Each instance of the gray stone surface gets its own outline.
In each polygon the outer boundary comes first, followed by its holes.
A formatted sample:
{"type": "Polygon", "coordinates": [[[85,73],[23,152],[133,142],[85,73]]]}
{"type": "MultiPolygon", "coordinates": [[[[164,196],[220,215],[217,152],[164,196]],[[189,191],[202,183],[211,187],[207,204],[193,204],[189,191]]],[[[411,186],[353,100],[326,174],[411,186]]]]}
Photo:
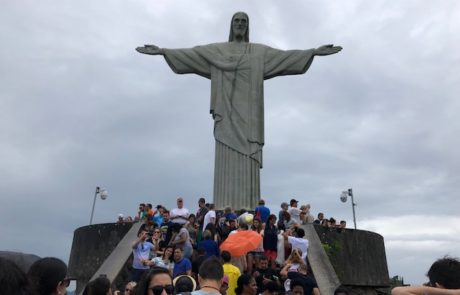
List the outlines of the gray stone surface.
{"type": "Polygon", "coordinates": [[[385,250],[384,240],[382,236],[373,232],[362,230],[346,229],[341,231],[334,229],[330,229],[315,225],[315,229],[321,242],[327,245],[328,255],[338,277],[343,284],[349,286],[359,286],[388,287],[390,283],[385,250]]]}
{"type": "Polygon", "coordinates": [[[311,267],[319,288],[321,295],[333,295],[336,288],[340,285],[340,281],[336,274],[335,270],[331,263],[327,254],[324,249],[316,231],[313,224],[301,225],[305,232],[305,238],[309,241],[308,258],[311,267]]]}
{"type": "Polygon", "coordinates": [[[211,44],[185,49],[164,49],[152,44],[136,48],[138,52],[151,55],[163,55],[171,68],[175,73],[182,74],[192,73],[202,76],[211,80],[211,106],[210,111],[215,122],[214,131],[216,146],[214,184],[214,202],[219,210],[229,205],[235,209],[243,208],[254,209],[260,197],[260,170],[262,166],[262,150],[264,143],[264,104],[263,85],[264,80],[278,76],[302,74],[306,72],[312,63],[314,56],[323,56],[337,53],[343,48],[339,46],[327,45],[315,49],[303,50],[282,50],[274,49],[264,45],[249,42],[249,19],[246,13],[238,12],[232,18],[230,29],[229,42],[211,44]]]}
{"type": "MultiPolygon", "coordinates": [[[[68,268],[69,276],[75,277],[77,281],[77,294],[79,294],[87,283],[100,268],[109,256],[126,236],[128,232],[137,234],[137,230],[140,226],[139,222],[134,224],[129,223],[125,224],[107,223],[109,224],[98,224],[81,227],[75,230],[69,262],[68,268]],[[134,231],[130,232],[131,228],[134,231]]],[[[124,262],[131,254],[131,250],[124,252],[120,256],[116,255],[109,260],[118,265],[124,258],[124,262]],[[127,255],[125,259],[125,254],[127,255]]],[[[128,275],[126,270],[120,275],[125,277],[122,281],[126,282],[128,275]]],[[[106,274],[112,276],[111,274],[106,274]]]]}

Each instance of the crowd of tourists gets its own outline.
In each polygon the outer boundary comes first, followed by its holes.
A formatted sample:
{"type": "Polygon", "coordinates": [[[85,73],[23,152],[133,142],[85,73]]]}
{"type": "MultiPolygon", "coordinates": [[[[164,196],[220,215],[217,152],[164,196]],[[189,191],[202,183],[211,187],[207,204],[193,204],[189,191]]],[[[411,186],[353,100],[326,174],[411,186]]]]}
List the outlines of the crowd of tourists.
{"type": "MultiPolygon", "coordinates": [[[[292,199],[289,205],[283,202],[277,215],[273,214],[265,205],[264,200],[260,200],[259,205],[252,211],[240,210],[238,214],[228,207],[222,212],[216,212],[213,204],[207,204],[204,198],[199,199],[196,215],[185,208],[183,198],[177,198],[177,207],[169,210],[159,205],[154,208],[149,204],[140,204],[138,214],[134,219],[141,223],[137,238],[132,243],[132,262],[130,262],[130,279],[123,284],[123,288],[116,289],[107,278],[102,276],[89,282],[85,287],[82,294],[87,295],[169,295],[177,294],[192,295],[254,295],[261,294],[265,295],[286,294],[299,295],[321,294],[308,264],[309,242],[306,238],[302,224],[307,223],[323,224],[324,214],[319,212],[317,220],[311,217],[308,205],[298,207],[298,200],[292,199]],[[254,237],[258,237],[256,244],[247,243],[254,237]]],[[[0,294],[47,295],[57,295],[66,294],[66,289],[73,278],[68,277],[66,264],[57,258],[50,257],[39,259],[25,273],[13,262],[0,257],[0,294]]],[[[429,270],[428,275],[430,281],[426,286],[416,287],[403,287],[393,289],[393,295],[460,295],[460,262],[454,258],[446,257],[436,261],[429,270]]],[[[328,227],[341,231],[345,225],[341,222],[338,226],[330,217],[328,227]]],[[[335,291],[334,295],[348,295],[350,290],[340,285],[335,291]]],[[[131,222],[120,217],[119,223],[131,222]]]]}

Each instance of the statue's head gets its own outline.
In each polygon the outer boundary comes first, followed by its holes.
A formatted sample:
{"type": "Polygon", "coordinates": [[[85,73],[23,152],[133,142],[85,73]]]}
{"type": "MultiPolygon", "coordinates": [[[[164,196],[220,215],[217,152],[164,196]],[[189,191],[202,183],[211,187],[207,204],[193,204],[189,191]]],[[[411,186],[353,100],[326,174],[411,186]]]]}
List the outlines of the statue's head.
{"type": "Polygon", "coordinates": [[[230,30],[229,41],[230,42],[235,41],[233,40],[238,39],[245,42],[249,42],[249,19],[248,15],[244,12],[236,12],[232,17],[230,30]]]}

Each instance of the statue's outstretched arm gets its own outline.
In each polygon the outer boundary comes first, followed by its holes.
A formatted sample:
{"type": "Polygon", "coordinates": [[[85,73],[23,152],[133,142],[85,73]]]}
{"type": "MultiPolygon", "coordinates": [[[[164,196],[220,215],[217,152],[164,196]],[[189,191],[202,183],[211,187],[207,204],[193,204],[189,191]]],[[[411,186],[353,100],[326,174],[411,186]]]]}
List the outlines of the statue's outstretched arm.
{"type": "Polygon", "coordinates": [[[140,53],[152,55],[164,55],[164,51],[163,49],[158,47],[159,46],[151,45],[145,45],[142,47],[137,47],[136,50],[137,51],[140,53]]]}
{"type": "Polygon", "coordinates": [[[325,45],[321,46],[314,50],[314,55],[320,56],[324,56],[338,53],[339,52],[343,49],[342,48],[341,46],[335,46],[332,44],[327,44],[329,45],[325,45]]]}

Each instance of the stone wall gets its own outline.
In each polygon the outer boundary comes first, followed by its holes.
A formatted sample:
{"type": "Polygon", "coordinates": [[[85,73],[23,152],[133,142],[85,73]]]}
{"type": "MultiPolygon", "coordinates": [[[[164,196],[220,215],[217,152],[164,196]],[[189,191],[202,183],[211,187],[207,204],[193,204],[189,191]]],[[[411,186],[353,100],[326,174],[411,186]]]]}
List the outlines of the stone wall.
{"type": "Polygon", "coordinates": [[[349,286],[361,286],[384,287],[389,286],[389,277],[383,236],[376,233],[362,230],[346,229],[341,230],[335,229],[330,229],[319,226],[315,226],[316,231],[342,284],[349,286]]]}
{"type": "MultiPolygon", "coordinates": [[[[121,224],[111,223],[105,224],[98,224],[81,227],[75,230],[73,240],[68,267],[70,276],[77,278],[77,293],[80,293],[81,288],[85,286],[92,276],[98,269],[128,231],[132,227],[132,223],[121,224]]],[[[127,271],[122,271],[119,277],[124,281],[128,280],[127,271]]],[[[118,286],[118,281],[114,283],[118,286]]]]}

